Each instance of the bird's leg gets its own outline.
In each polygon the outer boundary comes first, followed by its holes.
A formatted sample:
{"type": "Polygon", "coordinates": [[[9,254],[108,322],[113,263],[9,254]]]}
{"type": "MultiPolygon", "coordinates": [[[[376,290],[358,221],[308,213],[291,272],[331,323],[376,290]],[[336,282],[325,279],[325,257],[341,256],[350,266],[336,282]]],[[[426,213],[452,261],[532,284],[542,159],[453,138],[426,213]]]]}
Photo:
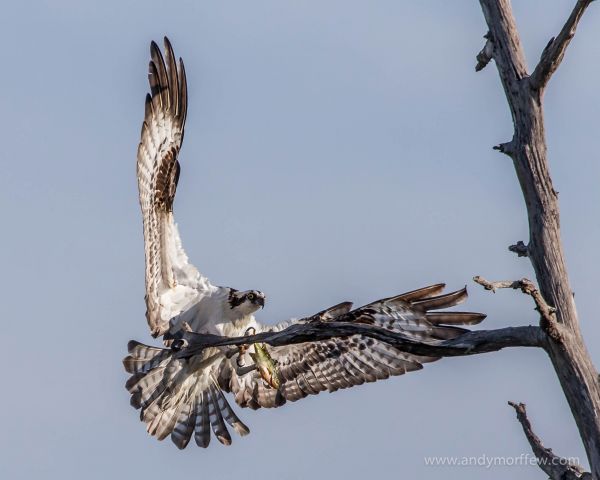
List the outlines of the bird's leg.
{"type": "Polygon", "coordinates": [[[243,357],[249,348],[249,345],[241,345],[237,348],[237,352],[238,356],[236,360],[238,367],[243,367],[244,365],[243,357]]]}
{"type": "MultiPolygon", "coordinates": [[[[237,350],[238,354],[236,361],[236,365],[240,368],[244,368],[245,366],[243,359],[243,357],[248,350],[250,346],[249,344],[245,344],[239,346],[237,350]]],[[[254,327],[250,327],[246,330],[245,335],[253,335],[257,332],[254,327]]],[[[252,365],[252,369],[256,368],[256,365],[252,365]]]]}
{"type": "MultiPolygon", "coordinates": [[[[241,352],[242,347],[238,348],[236,346],[225,351],[225,356],[229,359],[236,355],[237,353],[238,357],[236,360],[236,364],[235,371],[238,376],[242,376],[252,372],[258,367],[254,364],[248,366],[244,365],[242,358],[243,352],[241,352]]],[[[245,350],[244,351],[248,349],[248,346],[244,346],[245,350]]]]}

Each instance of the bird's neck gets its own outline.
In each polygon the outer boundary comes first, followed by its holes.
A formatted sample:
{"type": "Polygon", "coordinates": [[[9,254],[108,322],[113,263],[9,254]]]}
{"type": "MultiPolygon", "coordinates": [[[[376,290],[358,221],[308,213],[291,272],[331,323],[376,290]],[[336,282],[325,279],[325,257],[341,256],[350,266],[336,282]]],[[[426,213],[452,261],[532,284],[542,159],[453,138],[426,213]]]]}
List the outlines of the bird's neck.
{"type": "Polygon", "coordinates": [[[253,314],[249,314],[244,316],[222,324],[222,335],[227,336],[243,336],[248,328],[256,324],[253,314]]]}

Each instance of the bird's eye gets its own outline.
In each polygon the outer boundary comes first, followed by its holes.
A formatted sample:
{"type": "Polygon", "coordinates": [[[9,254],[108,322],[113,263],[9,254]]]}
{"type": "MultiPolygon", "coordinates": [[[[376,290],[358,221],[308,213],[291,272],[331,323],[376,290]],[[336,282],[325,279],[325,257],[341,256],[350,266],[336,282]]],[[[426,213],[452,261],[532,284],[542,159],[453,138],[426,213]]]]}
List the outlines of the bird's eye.
{"type": "Polygon", "coordinates": [[[247,296],[247,299],[251,301],[254,300],[255,296],[253,293],[249,293],[247,296]]]}

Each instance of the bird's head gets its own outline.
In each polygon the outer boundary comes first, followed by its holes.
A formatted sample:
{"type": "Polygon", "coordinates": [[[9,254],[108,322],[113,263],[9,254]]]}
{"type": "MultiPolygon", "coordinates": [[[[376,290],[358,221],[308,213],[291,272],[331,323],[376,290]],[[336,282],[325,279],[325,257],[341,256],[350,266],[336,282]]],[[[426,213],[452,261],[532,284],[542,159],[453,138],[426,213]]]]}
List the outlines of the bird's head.
{"type": "Polygon", "coordinates": [[[241,292],[231,288],[229,295],[228,301],[231,309],[239,312],[243,315],[248,315],[256,311],[260,308],[263,308],[265,304],[265,296],[262,292],[255,290],[250,290],[241,292]]]}

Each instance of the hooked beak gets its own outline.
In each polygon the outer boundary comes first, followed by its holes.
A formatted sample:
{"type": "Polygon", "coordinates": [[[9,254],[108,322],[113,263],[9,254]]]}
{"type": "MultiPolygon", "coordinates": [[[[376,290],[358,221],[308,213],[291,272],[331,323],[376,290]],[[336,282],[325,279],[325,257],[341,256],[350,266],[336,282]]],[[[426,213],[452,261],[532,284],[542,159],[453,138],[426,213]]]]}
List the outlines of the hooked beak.
{"type": "Polygon", "coordinates": [[[263,297],[258,297],[256,301],[257,304],[259,305],[264,309],[265,302],[265,298],[263,297]]]}

